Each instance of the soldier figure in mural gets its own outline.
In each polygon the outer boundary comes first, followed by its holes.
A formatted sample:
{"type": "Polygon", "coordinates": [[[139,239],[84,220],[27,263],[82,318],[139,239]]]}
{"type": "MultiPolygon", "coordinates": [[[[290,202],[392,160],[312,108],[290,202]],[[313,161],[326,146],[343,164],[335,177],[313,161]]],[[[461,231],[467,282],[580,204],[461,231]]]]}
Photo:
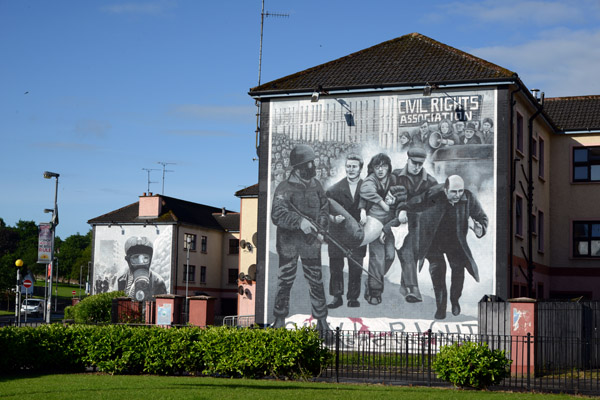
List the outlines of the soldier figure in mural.
{"type": "MultiPolygon", "coordinates": [[[[397,209],[397,221],[401,224],[408,223],[408,233],[404,240],[403,244],[397,252],[401,264],[402,274],[400,292],[407,302],[413,303],[422,301],[422,297],[418,286],[417,271],[416,249],[419,229],[419,214],[414,212],[407,212],[405,204],[398,204],[397,209]]],[[[438,183],[436,179],[427,172],[423,167],[427,155],[425,150],[420,147],[411,147],[407,153],[408,158],[405,168],[394,170],[392,173],[396,178],[398,185],[405,188],[406,194],[408,200],[427,191],[438,183]]]]}
{"type": "Polygon", "coordinates": [[[159,275],[153,273],[150,269],[153,253],[153,246],[147,237],[140,237],[132,236],[125,242],[124,249],[126,254],[125,259],[127,261],[129,268],[128,272],[119,277],[117,283],[118,290],[124,291],[127,296],[132,298],[137,301],[146,301],[151,299],[153,295],[167,293],[165,282],[159,275]]]}
{"type": "Polygon", "coordinates": [[[320,182],[315,179],[316,173],[314,161],[316,156],[311,145],[299,144],[290,152],[290,164],[292,171],[288,179],[280,183],[275,190],[272,206],[271,217],[273,224],[277,227],[276,238],[276,247],[279,260],[278,284],[273,312],[275,319],[272,327],[283,327],[289,311],[290,292],[295,279],[299,258],[301,261],[304,275],[309,285],[309,292],[312,309],[312,315],[317,321],[317,329],[326,330],[327,307],[322,279],[321,248],[321,239],[318,229],[328,229],[329,203],[320,182]]]}
{"type": "MultiPolygon", "coordinates": [[[[360,189],[363,181],[360,177],[363,166],[363,160],[358,154],[349,154],[346,158],[345,166],[346,176],[328,189],[326,194],[329,199],[336,202],[347,211],[354,220],[358,221],[360,217],[360,210],[359,206],[360,198],[360,189]]],[[[359,307],[361,303],[357,300],[360,294],[361,278],[363,270],[358,266],[363,264],[363,259],[366,253],[366,247],[345,241],[342,228],[340,224],[353,222],[348,218],[331,210],[330,215],[330,232],[344,242],[345,246],[353,260],[348,257],[348,290],[347,295],[348,307],[359,307]]],[[[344,282],[343,277],[344,259],[346,255],[343,249],[330,243],[328,247],[330,272],[329,294],[333,296],[333,301],[327,306],[331,308],[338,308],[343,304],[344,282]]]]}
{"type": "Polygon", "coordinates": [[[456,316],[460,314],[461,310],[459,302],[464,284],[465,270],[479,283],[479,275],[478,268],[467,242],[467,234],[469,229],[473,230],[478,239],[485,235],[488,224],[488,218],[474,194],[464,188],[464,181],[459,175],[452,175],[447,178],[444,184],[436,185],[426,192],[409,200],[407,204],[407,210],[420,213],[420,226],[419,231],[415,233],[416,237],[415,248],[420,270],[426,258],[429,262],[429,268],[434,290],[436,305],[435,319],[444,319],[446,315],[447,301],[446,272],[447,267],[444,254],[447,258],[451,271],[450,301],[452,314],[456,316]]]}

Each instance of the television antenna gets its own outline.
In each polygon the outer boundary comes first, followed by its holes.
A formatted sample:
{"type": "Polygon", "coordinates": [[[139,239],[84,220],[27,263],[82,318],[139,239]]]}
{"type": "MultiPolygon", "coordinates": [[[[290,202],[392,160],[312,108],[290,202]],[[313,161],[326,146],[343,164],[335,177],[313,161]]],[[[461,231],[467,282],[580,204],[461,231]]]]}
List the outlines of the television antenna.
{"type": "MultiPolygon", "coordinates": [[[[265,17],[277,17],[286,18],[290,15],[286,13],[275,13],[265,12],[265,8],[264,6],[265,0],[262,0],[260,35],[259,60],[258,77],[258,87],[261,83],[262,59],[263,37],[263,33],[264,21],[265,17]]],[[[259,147],[260,125],[260,101],[256,100],[255,104],[257,108],[256,118],[255,145],[258,156],[259,153],[259,147]]]]}
{"type": "Polygon", "coordinates": [[[174,163],[164,162],[160,162],[160,161],[156,163],[162,165],[163,169],[162,167],[163,174],[162,172],[162,190],[161,194],[164,195],[164,191],[165,173],[168,172],[173,172],[175,171],[166,169],[166,166],[169,165],[177,165],[174,163]]]}
{"type": "Polygon", "coordinates": [[[143,168],[141,169],[147,172],[147,193],[150,193],[150,184],[153,183],[158,183],[155,181],[151,181],[150,175],[150,171],[160,171],[160,169],[143,168]]]}

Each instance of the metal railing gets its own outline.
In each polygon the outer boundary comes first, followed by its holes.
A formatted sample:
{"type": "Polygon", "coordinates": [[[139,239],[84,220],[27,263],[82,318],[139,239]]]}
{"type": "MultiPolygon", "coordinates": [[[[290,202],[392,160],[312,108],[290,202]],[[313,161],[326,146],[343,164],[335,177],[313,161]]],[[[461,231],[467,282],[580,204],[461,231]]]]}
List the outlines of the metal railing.
{"type": "Polygon", "coordinates": [[[255,323],[255,315],[235,315],[233,316],[224,316],[222,325],[233,327],[252,327],[255,323]]]}
{"type": "Polygon", "coordinates": [[[433,367],[433,363],[442,346],[457,343],[472,342],[485,343],[492,349],[505,350],[507,358],[512,360],[510,376],[496,386],[501,389],[594,394],[600,394],[600,364],[598,355],[600,347],[599,339],[589,340],[582,340],[578,338],[557,338],[528,336],[457,334],[434,333],[430,331],[423,333],[395,332],[375,332],[343,331],[338,329],[334,331],[322,331],[323,343],[334,353],[330,363],[324,367],[321,379],[338,382],[347,381],[433,386],[448,385],[448,383],[438,378],[433,367]]]}

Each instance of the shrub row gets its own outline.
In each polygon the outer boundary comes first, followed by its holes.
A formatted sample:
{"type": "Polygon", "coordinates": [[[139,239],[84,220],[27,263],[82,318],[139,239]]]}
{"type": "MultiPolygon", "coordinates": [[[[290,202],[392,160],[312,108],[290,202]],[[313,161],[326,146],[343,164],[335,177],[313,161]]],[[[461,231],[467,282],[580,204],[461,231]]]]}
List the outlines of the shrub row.
{"type": "Polygon", "coordinates": [[[112,292],[102,293],[86,297],[74,306],[67,306],[65,309],[65,319],[70,319],[79,324],[100,323],[109,323],[111,320],[111,311],[113,299],[125,296],[124,291],[116,291],[112,292]]]}
{"type": "Polygon", "coordinates": [[[159,327],[131,327],[123,325],[94,326],[84,325],[62,325],[55,324],[34,328],[0,327],[0,373],[8,373],[26,370],[33,372],[82,372],[89,366],[110,374],[156,374],[165,375],[186,373],[219,376],[255,378],[264,376],[302,378],[318,375],[330,356],[328,351],[322,348],[318,332],[308,328],[295,330],[277,329],[239,329],[224,327],[212,327],[205,329],[193,327],[167,329],[159,327]]]}

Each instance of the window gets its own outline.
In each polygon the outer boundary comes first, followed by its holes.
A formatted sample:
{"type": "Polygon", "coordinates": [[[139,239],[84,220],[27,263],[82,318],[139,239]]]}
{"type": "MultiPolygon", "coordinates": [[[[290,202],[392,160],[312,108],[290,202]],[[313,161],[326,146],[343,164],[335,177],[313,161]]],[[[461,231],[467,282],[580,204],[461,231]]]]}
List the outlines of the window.
{"type": "Polygon", "coordinates": [[[236,269],[229,269],[228,272],[228,284],[237,284],[238,274],[238,270],[236,269]]]}
{"type": "Polygon", "coordinates": [[[538,157],[538,142],[536,138],[534,138],[536,137],[532,138],[532,147],[531,152],[533,157],[536,158],[538,157]]]}
{"type": "Polygon", "coordinates": [[[230,239],[229,242],[229,254],[239,254],[239,240],[237,239],[230,239]]]}
{"type": "Polygon", "coordinates": [[[531,220],[531,230],[533,235],[537,235],[537,220],[536,222],[537,217],[535,213],[532,213],[531,220]]]}
{"type": "Polygon", "coordinates": [[[573,182],[596,182],[600,181],[600,146],[596,146],[592,147],[579,147],[573,148],[573,182]]]}
{"type": "Polygon", "coordinates": [[[521,197],[517,195],[516,200],[516,230],[515,234],[522,237],[523,235],[523,212],[522,214],[523,201],[522,197],[521,197]]]}
{"type": "Polygon", "coordinates": [[[189,250],[191,251],[195,251],[196,249],[196,236],[195,234],[191,234],[185,233],[184,236],[184,243],[183,247],[185,251],[186,250],[188,249],[188,240],[190,243],[189,250]]]}
{"type": "Polygon", "coordinates": [[[544,171],[545,165],[545,142],[544,140],[541,136],[539,139],[539,161],[538,165],[539,169],[539,177],[544,179],[545,175],[544,171]]]}
{"type": "Polygon", "coordinates": [[[201,239],[201,252],[203,253],[207,253],[207,236],[202,236],[201,239]]]}
{"type": "Polygon", "coordinates": [[[516,146],[517,150],[523,153],[523,131],[524,127],[523,125],[524,121],[523,120],[523,116],[519,113],[517,112],[516,142],[516,146]]]}
{"type": "Polygon", "coordinates": [[[538,252],[544,252],[544,214],[542,211],[538,211],[538,252]]]}
{"type": "Polygon", "coordinates": [[[600,257],[600,221],[585,221],[581,222],[573,222],[573,257],[600,257]]]}
{"type": "Polygon", "coordinates": [[[542,282],[538,282],[537,285],[537,296],[536,298],[540,300],[544,299],[544,286],[542,282]]]}
{"type": "Polygon", "coordinates": [[[206,283],[206,266],[201,266],[200,275],[200,283],[206,283]]]}
{"type": "Polygon", "coordinates": [[[195,282],[195,266],[193,265],[188,265],[190,266],[184,265],[183,274],[183,282],[195,282]]]}

